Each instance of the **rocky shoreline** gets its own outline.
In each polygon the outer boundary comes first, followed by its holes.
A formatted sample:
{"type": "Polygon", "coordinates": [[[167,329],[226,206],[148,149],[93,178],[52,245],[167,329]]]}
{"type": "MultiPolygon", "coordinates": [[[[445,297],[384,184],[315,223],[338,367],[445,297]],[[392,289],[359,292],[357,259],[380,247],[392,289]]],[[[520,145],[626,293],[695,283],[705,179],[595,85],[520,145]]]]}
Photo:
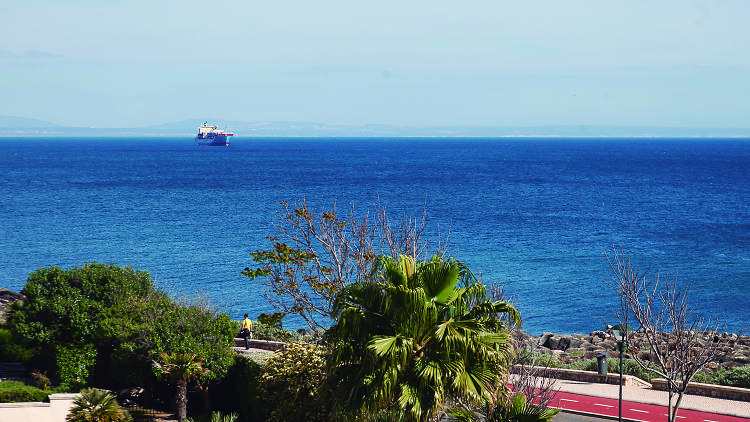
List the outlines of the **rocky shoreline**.
{"type": "MultiPolygon", "coordinates": [[[[594,331],[588,334],[566,334],[544,333],[539,336],[530,335],[519,330],[512,334],[517,344],[525,344],[539,352],[554,356],[558,362],[565,363],[594,358],[604,351],[608,357],[619,357],[618,347],[610,326],[606,330],[594,331]]],[[[708,369],[715,370],[722,369],[730,369],[740,366],[750,365],[750,336],[745,336],[727,333],[723,333],[715,337],[714,341],[720,342],[722,351],[724,355],[719,361],[708,365],[708,369]]],[[[644,335],[636,333],[630,344],[631,348],[638,350],[638,357],[643,360],[650,360],[649,346],[644,335]]],[[[625,352],[623,358],[632,358],[631,353],[625,352]]]]}

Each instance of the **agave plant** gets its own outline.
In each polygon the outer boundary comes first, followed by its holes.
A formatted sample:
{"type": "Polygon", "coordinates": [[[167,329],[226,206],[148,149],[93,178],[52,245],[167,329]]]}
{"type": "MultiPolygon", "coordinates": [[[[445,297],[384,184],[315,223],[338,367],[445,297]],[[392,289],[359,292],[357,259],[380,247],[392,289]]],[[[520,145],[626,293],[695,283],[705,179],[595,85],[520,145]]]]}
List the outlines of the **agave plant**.
{"type": "Polygon", "coordinates": [[[335,397],[338,410],[348,417],[372,418],[389,414],[398,419],[419,421],[437,418],[448,402],[455,398],[478,404],[492,400],[494,391],[502,384],[507,373],[507,362],[512,350],[505,320],[515,323],[521,321],[518,313],[509,303],[489,301],[486,289],[462,262],[437,258],[424,262],[417,262],[411,257],[401,256],[397,262],[389,257],[381,257],[375,267],[372,282],[355,283],[343,289],[334,301],[333,312],[335,323],[326,334],[333,347],[328,363],[328,381],[335,397]]]}
{"type": "Polygon", "coordinates": [[[116,401],[115,396],[104,390],[89,388],[81,390],[80,396],[74,400],[74,405],[70,410],[67,416],[66,420],[70,422],[128,422],[132,420],[128,412],[122,409],[116,401]]]}

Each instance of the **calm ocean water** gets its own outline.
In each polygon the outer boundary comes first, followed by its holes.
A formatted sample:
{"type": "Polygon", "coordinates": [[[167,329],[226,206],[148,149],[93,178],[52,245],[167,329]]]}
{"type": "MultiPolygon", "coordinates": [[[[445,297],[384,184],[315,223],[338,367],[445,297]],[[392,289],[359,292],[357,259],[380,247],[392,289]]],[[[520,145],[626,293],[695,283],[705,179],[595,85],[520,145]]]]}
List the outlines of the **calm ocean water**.
{"type": "MultiPolygon", "coordinates": [[[[522,312],[527,331],[588,332],[613,322],[612,311],[616,298],[602,281],[610,277],[603,250],[619,244],[632,252],[639,265],[657,267],[693,284],[692,297],[700,309],[718,314],[733,331],[741,328],[750,315],[750,140],[482,139],[236,139],[231,148],[196,147],[190,139],[5,139],[0,139],[0,246],[0,286],[20,291],[30,271],[48,265],[70,267],[93,261],[128,265],[149,271],[159,286],[176,295],[203,292],[233,317],[271,311],[259,287],[239,273],[251,263],[248,253],[268,246],[263,237],[273,233],[269,224],[280,201],[292,201],[305,195],[315,204],[370,204],[379,198],[394,214],[419,212],[426,202],[431,232],[451,230],[450,250],[488,280],[502,281],[522,312]]],[[[296,329],[300,321],[290,320],[286,324],[296,329]]]]}

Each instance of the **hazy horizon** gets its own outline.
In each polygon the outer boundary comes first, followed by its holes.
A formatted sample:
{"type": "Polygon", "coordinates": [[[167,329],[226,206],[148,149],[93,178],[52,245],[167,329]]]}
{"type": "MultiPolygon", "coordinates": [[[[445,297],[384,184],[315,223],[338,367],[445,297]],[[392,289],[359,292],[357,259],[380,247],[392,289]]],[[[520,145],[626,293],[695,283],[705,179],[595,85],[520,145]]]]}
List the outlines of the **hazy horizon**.
{"type": "Polygon", "coordinates": [[[0,90],[5,100],[0,107],[0,115],[39,119],[63,126],[110,128],[146,127],[204,115],[230,121],[265,122],[316,122],[333,125],[542,127],[546,126],[616,126],[702,128],[747,128],[750,57],[750,34],[745,25],[750,3],[739,1],[590,2],[570,1],[440,3],[424,2],[363,4],[338,1],[275,3],[218,1],[207,4],[192,1],[66,2],[9,0],[3,4],[4,25],[0,27],[0,90]]]}

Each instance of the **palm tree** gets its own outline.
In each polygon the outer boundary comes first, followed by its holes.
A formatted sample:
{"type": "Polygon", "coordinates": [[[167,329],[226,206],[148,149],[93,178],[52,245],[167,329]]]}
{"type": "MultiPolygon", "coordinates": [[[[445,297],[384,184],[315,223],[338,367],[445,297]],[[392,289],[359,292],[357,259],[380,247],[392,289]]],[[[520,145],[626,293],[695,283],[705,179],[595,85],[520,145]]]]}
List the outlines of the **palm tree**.
{"type": "Polygon", "coordinates": [[[115,398],[115,396],[104,390],[89,388],[81,390],[80,396],[74,400],[74,405],[70,410],[67,416],[66,420],[70,422],[128,422],[132,420],[128,413],[120,407],[115,398]]]}
{"type": "Polygon", "coordinates": [[[176,382],[177,388],[175,398],[178,420],[182,422],[186,419],[187,397],[187,383],[196,378],[204,371],[202,365],[201,359],[196,355],[188,353],[182,353],[176,352],[171,354],[163,353],[160,356],[160,362],[156,364],[170,379],[176,382]]]}
{"type": "Polygon", "coordinates": [[[507,303],[489,301],[486,289],[463,263],[437,257],[425,262],[416,262],[412,257],[400,256],[397,262],[389,257],[380,257],[374,269],[371,281],[352,284],[343,289],[333,302],[334,324],[326,334],[333,347],[328,362],[328,384],[335,397],[337,409],[349,418],[354,417],[417,421],[437,419],[450,400],[457,399],[479,404],[492,400],[495,391],[505,380],[508,358],[513,353],[505,321],[521,322],[517,310],[507,303]]]}

